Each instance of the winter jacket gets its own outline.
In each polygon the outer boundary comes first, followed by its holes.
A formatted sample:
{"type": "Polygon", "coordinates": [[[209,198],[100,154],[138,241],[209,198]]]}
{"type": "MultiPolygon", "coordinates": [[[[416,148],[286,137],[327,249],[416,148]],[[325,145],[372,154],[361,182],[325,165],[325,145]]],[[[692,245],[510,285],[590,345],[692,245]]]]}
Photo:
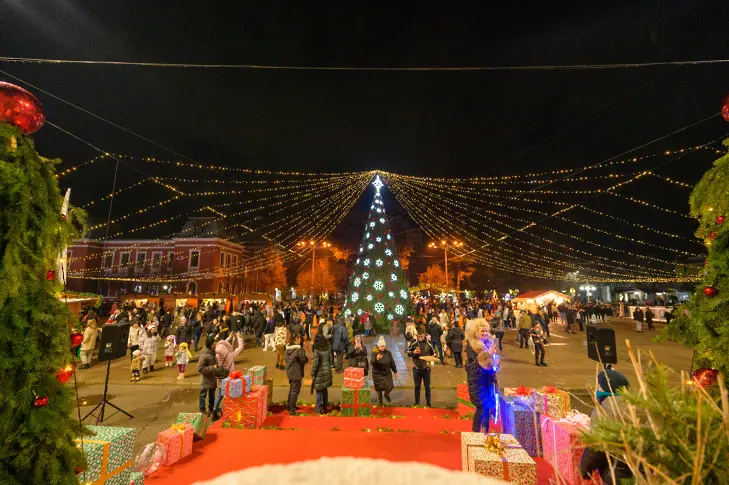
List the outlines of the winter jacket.
{"type": "Polygon", "coordinates": [[[176,347],[177,347],[174,341],[166,341],[164,347],[164,355],[167,356],[174,356],[176,352],[176,347]]]}
{"type": "Polygon", "coordinates": [[[178,351],[175,355],[177,364],[180,365],[186,365],[190,362],[190,357],[188,351],[178,351]]]}
{"type": "Polygon", "coordinates": [[[285,326],[279,326],[275,328],[274,339],[275,346],[285,346],[287,334],[287,330],[285,326]]]}
{"type": "Polygon", "coordinates": [[[254,316],[252,320],[252,324],[255,335],[261,335],[266,325],[266,319],[260,311],[257,311],[254,316]]]}
{"type": "Polygon", "coordinates": [[[393,373],[397,373],[396,365],[393,356],[389,350],[385,350],[383,354],[377,347],[373,350],[371,357],[372,367],[372,377],[374,385],[376,391],[381,391],[385,392],[394,389],[393,377],[393,373]],[[382,356],[378,361],[377,356],[382,353],[382,356]]]}
{"type": "Polygon", "coordinates": [[[321,328],[321,332],[323,336],[329,340],[331,339],[332,335],[332,326],[328,324],[324,324],[321,328]]]}
{"type": "Polygon", "coordinates": [[[433,342],[439,341],[443,332],[442,328],[440,324],[441,323],[431,322],[426,326],[426,331],[430,336],[433,342]]]}
{"type": "Polygon", "coordinates": [[[300,345],[286,345],[285,358],[287,378],[291,381],[301,381],[304,375],[304,367],[308,360],[306,352],[300,345]]]}
{"type": "Polygon", "coordinates": [[[347,329],[347,335],[348,341],[352,341],[354,337],[354,331],[351,323],[348,320],[345,325],[347,329]]]}
{"type": "Polygon", "coordinates": [[[232,335],[229,339],[220,341],[216,344],[215,351],[216,362],[229,372],[235,371],[235,359],[244,348],[244,342],[242,338],[237,338],[238,342],[238,346],[234,349],[231,343],[233,337],[232,335]]]}
{"type": "Polygon", "coordinates": [[[473,404],[477,407],[481,407],[485,409],[494,409],[496,404],[494,387],[495,379],[495,373],[493,369],[485,369],[479,361],[479,355],[487,351],[477,352],[472,346],[470,341],[467,341],[466,347],[467,361],[465,365],[467,376],[467,381],[470,398],[473,404]]]}
{"type": "Polygon", "coordinates": [[[176,341],[178,345],[183,342],[188,343],[188,345],[192,342],[193,336],[192,331],[192,327],[188,325],[179,325],[175,331],[176,341]]]}
{"type": "Polygon", "coordinates": [[[420,357],[432,356],[436,355],[434,349],[431,343],[426,340],[420,341],[416,339],[411,343],[406,352],[407,355],[413,359],[414,367],[420,369],[430,369],[429,363],[421,359],[420,357]],[[417,346],[420,350],[420,354],[415,354],[414,352],[417,346]]]}
{"type": "MultiPolygon", "coordinates": [[[[633,475],[628,465],[620,461],[616,461],[613,457],[611,460],[617,482],[613,482],[612,475],[606,454],[603,452],[588,447],[584,449],[582,457],[579,464],[580,473],[583,478],[588,479],[594,471],[598,471],[602,480],[604,485],[620,485],[621,481],[625,479],[632,479],[633,475]]],[[[601,406],[608,416],[615,415],[614,406],[621,407],[621,400],[620,396],[610,396],[602,401],[601,406]]],[[[591,424],[600,419],[600,415],[596,409],[592,411],[591,424]]]]}
{"type": "Polygon", "coordinates": [[[332,340],[331,344],[334,351],[337,352],[342,352],[346,351],[348,341],[348,332],[346,326],[340,323],[336,323],[332,328],[332,340]]]}
{"type": "Polygon", "coordinates": [[[144,355],[140,355],[132,358],[130,366],[130,370],[140,370],[142,367],[145,359],[144,355]]]}
{"type": "Polygon", "coordinates": [[[517,327],[520,330],[527,330],[531,329],[532,325],[532,318],[526,313],[524,313],[519,316],[518,320],[517,327]]]}
{"type": "Polygon", "coordinates": [[[98,329],[87,326],[88,327],[84,330],[83,339],[81,346],[81,350],[85,351],[92,350],[95,348],[98,333],[98,329]]]}
{"type": "Polygon", "coordinates": [[[274,319],[269,319],[267,322],[264,333],[267,335],[274,334],[276,328],[274,319]]]}
{"type": "Polygon", "coordinates": [[[140,338],[144,330],[140,325],[136,329],[134,326],[130,326],[129,332],[128,343],[129,346],[140,346],[140,338]]]}
{"type": "Polygon", "coordinates": [[[332,371],[331,366],[332,364],[329,350],[313,349],[313,363],[311,373],[315,390],[324,390],[332,386],[332,371]]]}
{"type": "Polygon", "coordinates": [[[453,353],[459,353],[463,351],[463,347],[464,333],[460,327],[455,326],[450,328],[447,334],[446,339],[446,343],[453,353]]]}
{"type": "Polygon", "coordinates": [[[144,333],[140,343],[140,349],[144,355],[157,355],[158,345],[161,339],[156,333],[150,336],[148,336],[144,333]]]}
{"type": "Polygon", "coordinates": [[[351,353],[349,357],[349,366],[353,367],[364,368],[364,375],[368,376],[369,366],[367,348],[363,345],[361,349],[354,349],[351,353]]]}
{"type": "Polygon", "coordinates": [[[200,353],[198,357],[197,369],[200,374],[200,389],[215,389],[217,386],[217,381],[214,375],[215,363],[215,353],[208,348],[206,346],[200,353]]]}

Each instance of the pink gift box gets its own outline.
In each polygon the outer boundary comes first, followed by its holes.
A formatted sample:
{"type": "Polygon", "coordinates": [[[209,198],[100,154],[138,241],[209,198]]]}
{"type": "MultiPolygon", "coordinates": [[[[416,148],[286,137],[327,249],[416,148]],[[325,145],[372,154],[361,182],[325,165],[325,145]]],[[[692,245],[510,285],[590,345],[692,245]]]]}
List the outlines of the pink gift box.
{"type": "Polygon", "coordinates": [[[359,389],[363,388],[365,384],[364,377],[358,378],[352,378],[344,377],[343,386],[346,387],[353,389],[359,389]]]}
{"type": "Polygon", "coordinates": [[[177,424],[172,427],[158,433],[157,442],[164,445],[166,450],[164,465],[170,466],[182,458],[191,454],[194,429],[191,425],[185,424],[177,424]]]}
{"type": "Polygon", "coordinates": [[[566,418],[559,419],[544,415],[540,415],[540,421],[542,436],[542,447],[545,460],[554,468],[555,474],[559,475],[565,484],[574,485],[597,485],[600,481],[592,480],[584,480],[580,477],[579,464],[585,447],[580,441],[580,430],[587,430],[589,426],[589,417],[583,414],[574,412],[566,418]],[[575,417],[579,419],[571,419],[575,417]]]}
{"type": "Polygon", "coordinates": [[[364,369],[360,367],[349,367],[344,370],[344,377],[345,379],[349,378],[354,379],[364,379],[364,369]]]}

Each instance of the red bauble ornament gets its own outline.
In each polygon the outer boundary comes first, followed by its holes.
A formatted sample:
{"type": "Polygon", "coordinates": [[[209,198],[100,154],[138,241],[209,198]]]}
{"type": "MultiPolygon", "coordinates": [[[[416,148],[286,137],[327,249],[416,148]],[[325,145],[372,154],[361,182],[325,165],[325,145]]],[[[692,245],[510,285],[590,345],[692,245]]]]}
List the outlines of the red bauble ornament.
{"type": "Polygon", "coordinates": [[[62,384],[64,384],[72,377],[74,370],[73,366],[71,364],[67,364],[66,366],[57,372],[56,376],[58,381],[62,384]]]}
{"type": "Polygon", "coordinates": [[[45,116],[43,112],[41,104],[35,96],[24,89],[12,84],[4,82],[0,82],[0,122],[11,124],[17,127],[27,134],[34,132],[41,128],[45,121],[45,116]]]}
{"type": "Polygon", "coordinates": [[[709,233],[709,237],[712,241],[713,240],[716,238],[716,232],[713,231],[709,233]]]}
{"type": "Polygon", "coordinates": [[[74,470],[76,475],[77,475],[81,474],[84,470],[85,469],[80,466],[75,466],[75,468],[74,470]]]}
{"type": "Polygon", "coordinates": [[[726,220],[726,216],[725,215],[721,215],[716,217],[716,223],[719,225],[723,224],[726,220]]]}
{"type": "Polygon", "coordinates": [[[53,281],[55,278],[55,270],[51,269],[49,269],[46,274],[46,279],[49,281],[53,281]]]}
{"type": "Polygon", "coordinates": [[[75,347],[79,345],[83,342],[83,334],[78,332],[74,330],[71,334],[70,337],[71,347],[75,347]]]}
{"type": "Polygon", "coordinates": [[[691,377],[693,382],[704,388],[708,387],[716,383],[718,375],[718,370],[711,368],[699,368],[691,373],[691,377]]]}
{"type": "Polygon", "coordinates": [[[715,289],[717,288],[710,286],[706,286],[708,287],[704,287],[703,291],[706,296],[713,297],[717,295],[718,293],[718,289],[715,289]]]}
{"type": "Polygon", "coordinates": [[[729,96],[728,96],[723,99],[722,103],[721,112],[722,116],[725,120],[725,121],[729,122],[729,96]]]}
{"type": "Polygon", "coordinates": [[[37,396],[34,401],[34,407],[38,408],[43,407],[45,407],[49,402],[49,400],[47,396],[37,396]]]}

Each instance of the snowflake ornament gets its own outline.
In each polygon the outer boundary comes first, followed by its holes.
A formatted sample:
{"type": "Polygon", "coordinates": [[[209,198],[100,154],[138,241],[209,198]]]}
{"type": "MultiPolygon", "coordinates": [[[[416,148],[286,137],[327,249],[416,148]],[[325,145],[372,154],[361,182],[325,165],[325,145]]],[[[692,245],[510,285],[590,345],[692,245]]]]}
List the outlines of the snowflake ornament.
{"type": "Polygon", "coordinates": [[[408,297],[408,293],[404,290],[400,290],[400,296],[401,298],[406,299],[408,297]]]}
{"type": "Polygon", "coordinates": [[[358,301],[359,297],[358,293],[357,292],[353,292],[352,297],[352,302],[354,303],[358,301]]]}
{"type": "Polygon", "coordinates": [[[367,294],[369,295],[366,295],[366,299],[367,301],[371,301],[373,300],[373,296],[371,294],[367,294]]]}
{"type": "Polygon", "coordinates": [[[355,287],[359,287],[361,283],[361,281],[359,277],[356,277],[353,283],[355,287]]]}
{"type": "Polygon", "coordinates": [[[383,289],[384,288],[384,284],[383,282],[378,280],[379,281],[375,281],[373,285],[374,288],[379,291],[383,289]]]}
{"type": "Polygon", "coordinates": [[[397,280],[397,275],[393,273],[392,275],[391,273],[391,281],[396,282],[397,280]]]}
{"type": "Polygon", "coordinates": [[[370,260],[369,259],[365,259],[363,262],[364,266],[369,266],[370,262],[370,260]]]}
{"type": "Polygon", "coordinates": [[[369,273],[368,272],[364,272],[362,276],[363,279],[368,279],[369,275],[369,273]]]}
{"type": "Polygon", "coordinates": [[[385,223],[385,219],[384,218],[380,218],[379,221],[384,224],[385,223]]]}
{"type": "Polygon", "coordinates": [[[381,237],[377,237],[376,239],[376,243],[377,241],[378,243],[382,241],[382,238],[381,237]]]}
{"type": "Polygon", "coordinates": [[[374,228],[375,227],[375,223],[374,221],[369,223],[370,227],[374,228]]]}
{"type": "Polygon", "coordinates": [[[399,262],[398,260],[394,260],[393,263],[395,267],[399,267],[399,262]]]}
{"type": "Polygon", "coordinates": [[[391,256],[392,255],[392,251],[390,249],[386,249],[385,252],[385,253],[387,256],[391,256]]]}
{"type": "Polygon", "coordinates": [[[368,249],[372,249],[373,248],[373,244],[371,243],[368,245],[368,249]]]}
{"type": "Polygon", "coordinates": [[[388,314],[387,317],[388,320],[393,320],[394,318],[395,317],[391,314],[388,314]]]}
{"type": "Polygon", "coordinates": [[[380,313],[384,312],[384,310],[385,308],[383,303],[377,302],[374,307],[376,312],[380,313]]]}
{"type": "Polygon", "coordinates": [[[379,259],[377,259],[376,262],[375,261],[377,267],[381,267],[384,263],[383,264],[383,260],[379,259]]]}
{"type": "Polygon", "coordinates": [[[403,315],[404,311],[404,307],[401,305],[397,305],[395,308],[395,312],[399,315],[403,315]]]}

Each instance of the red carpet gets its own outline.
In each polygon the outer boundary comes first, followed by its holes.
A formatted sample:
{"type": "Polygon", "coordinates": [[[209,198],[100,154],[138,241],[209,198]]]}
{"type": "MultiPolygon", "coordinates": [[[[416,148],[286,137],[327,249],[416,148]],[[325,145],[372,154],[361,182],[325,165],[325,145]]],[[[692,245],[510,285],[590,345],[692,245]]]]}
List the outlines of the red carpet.
{"type": "MultiPolygon", "coordinates": [[[[274,463],[288,463],[328,457],[349,456],[386,459],[392,461],[418,461],[454,470],[461,470],[460,443],[460,432],[470,430],[470,421],[444,417],[456,414],[443,409],[376,408],[377,417],[369,418],[324,417],[312,416],[289,417],[287,413],[277,412],[267,418],[264,427],[275,427],[279,429],[244,430],[238,429],[222,429],[220,420],[211,427],[205,439],[194,443],[192,455],[170,467],[164,467],[146,479],[145,483],[153,485],[185,485],[201,480],[207,480],[228,472],[259,465],[274,463]]],[[[536,459],[540,484],[548,484],[552,474],[552,468],[541,459],[536,459]]]]}

